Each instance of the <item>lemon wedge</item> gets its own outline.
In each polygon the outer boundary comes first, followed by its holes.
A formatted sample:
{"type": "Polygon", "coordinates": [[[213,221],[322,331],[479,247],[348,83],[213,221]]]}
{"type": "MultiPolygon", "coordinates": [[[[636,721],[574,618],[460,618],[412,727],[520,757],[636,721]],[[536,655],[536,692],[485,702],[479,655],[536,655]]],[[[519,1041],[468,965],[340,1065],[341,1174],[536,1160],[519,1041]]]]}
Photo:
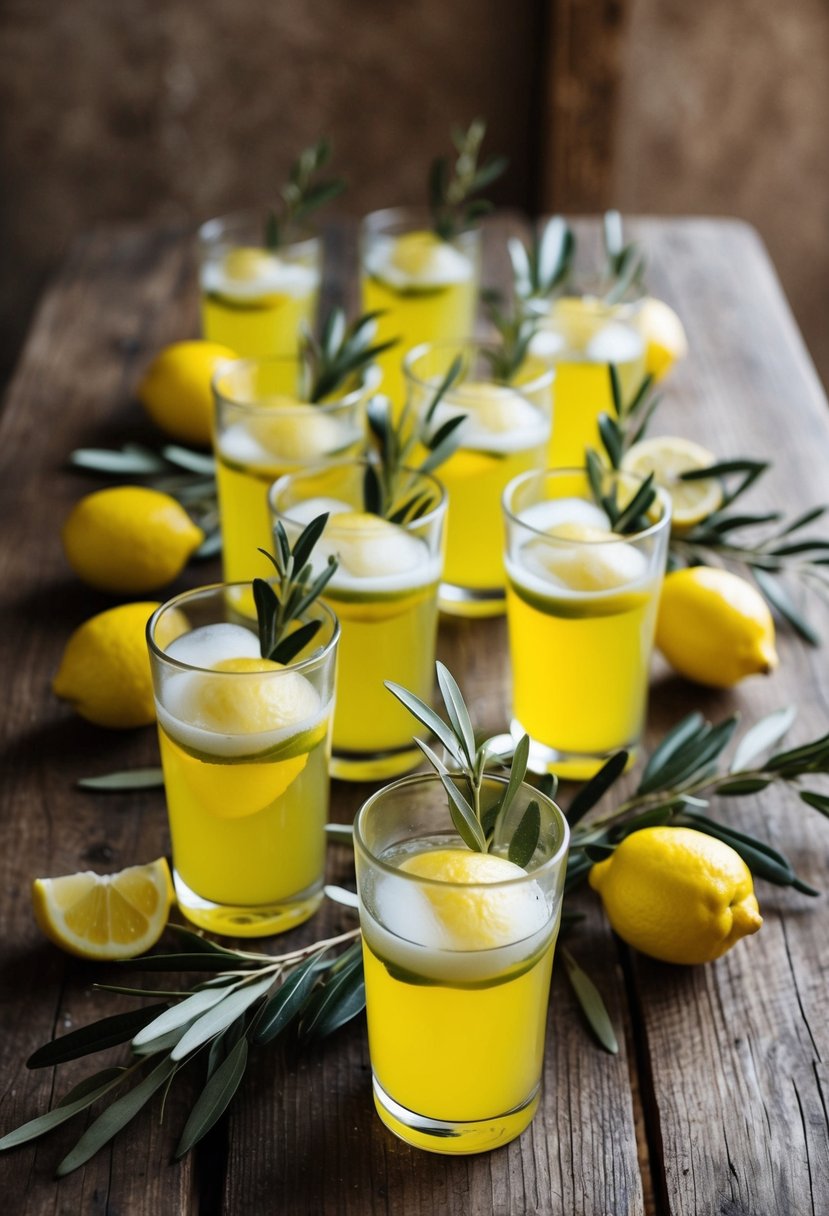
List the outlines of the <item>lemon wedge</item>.
{"type": "Polygon", "coordinates": [[[127,868],[115,874],[102,876],[90,871],[54,878],[35,879],[32,889],[33,910],[37,924],[47,938],[66,952],[85,959],[110,960],[131,958],[143,953],[156,944],[165,928],[173,896],[171,877],[166,860],[161,858],[149,864],[127,868]]]}
{"type": "Polygon", "coordinates": [[[653,472],[656,483],[670,493],[672,504],[672,532],[679,534],[685,532],[717,510],[722,503],[723,495],[721,484],[716,478],[704,478],[697,480],[682,480],[681,475],[691,470],[706,468],[716,463],[716,455],[700,445],[682,437],[660,436],[639,441],[624,456],[621,466],[624,471],[644,477],[653,472]]]}
{"type": "Polygon", "coordinates": [[[688,352],[688,342],[682,322],[672,308],[663,301],[648,296],[642,302],[636,314],[636,324],[645,342],[646,350],[645,355],[646,371],[658,381],[665,377],[676,362],[686,357],[688,352]]]}

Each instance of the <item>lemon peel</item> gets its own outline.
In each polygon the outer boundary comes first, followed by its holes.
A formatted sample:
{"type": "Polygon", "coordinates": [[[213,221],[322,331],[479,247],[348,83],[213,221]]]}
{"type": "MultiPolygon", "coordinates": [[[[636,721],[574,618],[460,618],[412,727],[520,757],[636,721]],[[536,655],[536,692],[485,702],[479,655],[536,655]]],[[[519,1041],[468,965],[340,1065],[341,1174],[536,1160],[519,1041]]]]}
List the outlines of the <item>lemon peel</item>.
{"type": "Polygon", "coordinates": [[[165,928],[173,896],[172,880],[166,860],[161,858],[146,865],[129,867],[115,874],[102,876],[90,871],[54,878],[35,879],[32,888],[33,911],[38,926],[47,938],[66,952],[85,959],[108,960],[130,958],[143,953],[156,944],[165,928]]]}
{"type": "Polygon", "coordinates": [[[72,569],[84,582],[98,590],[119,594],[141,594],[155,590],[169,583],[180,574],[191,555],[203,541],[205,535],[173,497],[154,489],[138,486],[123,486],[103,489],[85,496],[73,508],[63,527],[61,536],[65,554],[72,569]]]}
{"type": "Polygon", "coordinates": [[[588,875],[591,887],[599,893],[612,928],[627,943],[650,957],[676,964],[700,964],[722,957],[741,938],[759,931],[762,921],[749,868],[735,850],[725,843],[696,830],[679,827],[653,827],[634,832],[621,842],[611,857],[595,864],[588,875]]]}
{"type": "Polygon", "coordinates": [[[732,572],[717,568],[700,566],[674,571],[666,575],[661,592],[655,636],[656,646],[675,670],[692,681],[715,688],[729,688],[753,674],[770,674],[778,665],[773,618],[766,602],[753,585],[732,572]]]}

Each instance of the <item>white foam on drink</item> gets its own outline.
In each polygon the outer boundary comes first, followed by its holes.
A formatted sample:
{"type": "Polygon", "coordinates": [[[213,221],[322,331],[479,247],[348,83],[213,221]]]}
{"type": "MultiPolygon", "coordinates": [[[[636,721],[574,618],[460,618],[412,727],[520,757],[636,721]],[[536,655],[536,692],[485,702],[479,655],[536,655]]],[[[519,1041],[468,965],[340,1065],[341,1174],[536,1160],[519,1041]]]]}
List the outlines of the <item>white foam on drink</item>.
{"type": "Polygon", "coordinates": [[[641,357],[643,350],[643,340],[640,334],[624,323],[613,321],[601,327],[591,338],[585,348],[585,355],[591,362],[602,363],[622,363],[631,362],[641,357]]]}
{"type": "Polygon", "coordinates": [[[598,529],[610,530],[610,519],[601,507],[587,500],[576,497],[544,501],[533,504],[520,512],[518,517],[523,524],[545,534],[558,525],[565,523],[575,523],[598,529]]]}
{"type": "Polygon", "coordinates": [[[372,877],[370,895],[361,905],[361,926],[369,945],[377,954],[405,971],[448,982],[474,982],[502,976],[539,952],[556,930],[543,891],[536,881],[523,882],[519,885],[489,884],[491,890],[482,889],[482,884],[474,884],[474,899],[489,902],[488,922],[498,921],[499,934],[477,949],[470,949],[468,942],[459,940],[429,897],[426,889],[412,876],[375,873],[372,877]]]}
{"type": "Polygon", "coordinates": [[[394,260],[398,237],[378,237],[365,257],[365,267],[368,274],[384,282],[393,288],[401,290],[411,287],[439,287],[468,281],[473,276],[473,267],[469,259],[451,245],[443,242],[436,242],[430,251],[429,257],[414,273],[400,268],[394,260]]]}
{"type": "Polygon", "coordinates": [[[299,418],[286,408],[283,416],[270,419],[264,414],[251,418],[249,423],[233,423],[224,430],[218,440],[218,447],[221,457],[229,463],[246,466],[252,469],[273,467],[275,462],[290,466],[309,463],[345,451],[360,441],[361,436],[359,428],[348,420],[330,417],[324,413],[324,407],[319,407],[320,413],[315,417],[299,418]],[[269,421],[273,423],[270,443],[263,443],[256,433],[267,437],[267,425],[269,421]]]}
{"type": "Polygon", "coordinates": [[[258,636],[251,630],[234,623],[217,623],[197,628],[175,639],[166,649],[167,656],[187,665],[204,669],[213,667],[216,663],[235,658],[260,658],[261,654],[258,636]]]}
{"type": "Polygon", "coordinates": [[[236,277],[226,272],[223,260],[210,260],[203,265],[201,273],[201,286],[204,293],[221,295],[241,301],[254,301],[267,294],[286,295],[301,298],[308,296],[318,285],[318,275],[312,268],[298,263],[286,262],[274,254],[267,254],[262,251],[255,276],[251,279],[236,277]]]}
{"type": "Polygon", "coordinates": [[[567,349],[567,344],[564,335],[552,329],[542,327],[531,339],[529,350],[531,354],[545,360],[553,360],[561,357],[567,349]]]}
{"type": "Polygon", "coordinates": [[[433,431],[438,430],[444,423],[452,418],[464,415],[464,420],[459,429],[460,447],[466,449],[501,454],[524,451],[546,443],[550,433],[550,419],[541,410],[536,408],[519,393],[505,386],[469,383],[462,386],[438,404],[433,416],[433,431]]]}

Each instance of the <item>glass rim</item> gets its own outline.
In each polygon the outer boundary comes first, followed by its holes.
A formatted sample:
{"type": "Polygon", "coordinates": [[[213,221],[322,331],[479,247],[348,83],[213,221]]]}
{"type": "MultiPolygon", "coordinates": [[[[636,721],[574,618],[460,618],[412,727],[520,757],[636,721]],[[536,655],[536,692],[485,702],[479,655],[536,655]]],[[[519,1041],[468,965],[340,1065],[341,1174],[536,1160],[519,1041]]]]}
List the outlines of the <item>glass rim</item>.
{"type": "MultiPolygon", "coordinates": [[[[664,488],[654,483],[654,488],[662,509],[661,517],[647,528],[635,533],[614,533],[609,537],[598,539],[580,539],[552,536],[547,532],[526,522],[516,515],[508,499],[525,483],[534,478],[541,478],[580,475],[588,479],[587,467],[567,467],[529,470],[513,478],[504,489],[501,500],[503,512],[510,522],[548,542],[563,546],[587,546],[639,542],[670,526],[672,506],[670,496],[664,488]]],[[[623,470],[608,468],[606,473],[626,477],[642,485],[646,479],[640,475],[623,470]]]]}
{"type": "MultiPolygon", "coordinates": [[[[259,208],[243,208],[210,218],[197,225],[197,237],[200,245],[209,248],[219,243],[224,233],[235,226],[258,223],[262,226],[269,211],[268,205],[264,204],[259,208]]],[[[309,252],[322,243],[322,237],[308,229],[300,229],[297,238],[280,245],[277,249],[268,251],[278,255],[281,250],[301,251],[307,245],[309,252]]],[[[264,238],[253,247],[266,249],[264,238]]]]}
{"type": "MultiPolygon", "coordinates": [[[[533,881],[555,870],[566,854],[570,844],[570,828],[563,810],[554,800],[526,782],[522,782],[519,788],[532,792],[533,798],[540,799],[552,807],[562,830],[561,842],[555,853],[535,869],[497,882],[489,883],[470,883],[448,882],[407,872],[376,856],[369,848],[362,834],[361,825],[368,812],[383,796],[420,784],[442,784],[439,774],[432,772],[424,772],[405,776],[383,786],[368,797],[359,808],[353,822],[354,844],[374,866],[384,873],[409,882],[445,890],[489,889],[494,890],[514,888],[533,881]]],[[[487,773],[485,779],[499,785],[508,786],[509,778],[487,773]]],[[[453,828],[448,804],[446,810],[448,825],[453,828]]],[[[448,772],[450,777],[459,774],[448,772]]]]}
{"type": "Polygon", "coordinates": [[[331,636],[318,652],[297,662],[293,661],[277,671],[253,672],[238,672],[218,671],[185,662],[170,655],[158,645],[153,635],[156,623],[167,610],[180,608],[183,602],[208,593],[216,594],[220,592],[253,588],[250,582],[208,584],[182,592],[160,605],[153,613],[147,622],[145,634],[150,655],[160,661],[181,671],[207,673],[218,677],[227,676],[239,677],[256,676],[278,677],[290,673],[302,673],[306,668],[318,666],[330,655],[339,640],[341,629],[337,615],[328,605],[319,600],[310,605],[309,610],[318,609],[331,625],[331,636]]]}
{"type": "MultiPolygon", "coordinates": [[[[402,361],[404,375],[420,388],[427,389],[436,387],[432,381],[424,379],[412,370],[411,363],[428,352],[472,349],[476,351],[490,350],[494,351],[499,348],[494,341],[481,340],[471,338],[454,341],[423,342],[409,349],[405,354],[402,361]]],[[[522,396],[545,387],[548,381],[552,385],[556,369],[540,357],[528,350],[525,358],[535,359],[543,366],[543,370],[533,379],[522,384],[504,386],[522,396]]],[[[463,384],[462,380],[449,387],[445,396],[450,398],[453,389],[463,384]]]]}
{"type": "MultiPolygon", "coordinates": [[[[317,476],[321,473],[352,468],[360,468],[364,469],[375,462],[364,458],[348,458],[332,461],[325,461],[283,474],[272,482],[268,490],[268,504],[272,514],[278,518],[285,517],[296,523],[302,522],[293,519],[288,511],[276,508],[274,497],[285,489],[285,483],[295,481],[303,477],[317,476]]],[[[401,470],[431,484],[438,494],[437,502],[428,512],[406,523],[396,525],[407,530],[416,526],[421,527],[431,523],[446,509],[448,502],[448,495],[445,487],[441,481],[430,473],[426,473],[409,466],[403,466],[401,470]]],[[[336,520],[336,514],[329,517],[336,520]]],[[[377,516],[380,520],[385,517],[377,516]]]]}
{"type": "MultiPolygon", "coordinates": [[[[411,227],[433,232],[431,209],[425,204],[400,204],[370,211],[364,214],[360,221],[360,232],[363,237],[386,235],[385,230],[388,226],[411,221],[411,227]]],[[[443,243],[453,244],[456,240],[467,238],[474,240],[480,239],[481,228],[478,223],[456,232],[453,237],[443,243]]]]}
{"type": "Polygon", "coordinates": [[[320,403],[296,400],[293,404],[277,405],[264,405],[236,400],[218,387],[221,378],[230,374],[263,365],[279,367],[294,363],[299,367],[301,355],[286,353],[279,355],[249,356],[242,358],[225,360],[212,375],[210,385],[214,400],[237,410],[255,414],[260,417],[272,412],[281,416],[292,413],[303,414],[308,406],[330,413],[359,403],[364,396],[375,391],[379,385],[382,375],[381,370],[376,363],[369,364],[363,371],[360,385],[350,390],[337,400],[320,403]]]}

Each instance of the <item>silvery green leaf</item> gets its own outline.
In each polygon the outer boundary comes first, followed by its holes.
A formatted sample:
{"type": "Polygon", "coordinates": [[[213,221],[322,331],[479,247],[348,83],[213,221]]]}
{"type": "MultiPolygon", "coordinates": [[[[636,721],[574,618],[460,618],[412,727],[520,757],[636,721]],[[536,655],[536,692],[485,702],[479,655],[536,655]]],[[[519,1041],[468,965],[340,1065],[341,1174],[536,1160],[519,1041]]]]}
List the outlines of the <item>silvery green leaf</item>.
{"type": "Polygon", "coordinates": [[[242,1037],[209,1079],[193,1107],[187,1120],[175,1152],[176,1159],[180,1159],[198,1143],[223,1114],[237,1090],[244,1076],[248,1054],[248,1041],[242,1037]]]}
{"type": "Polygon", "coordinates": [[[327,823],[325,826],[326,837],[329,842],[347,845],[353,847],[353,826],[346,824],[327,823]]]}
{"type": "Polygon", "coordinates": [[[737,772],[749,768],[754,760],[773,746],[785,735],[796,718],[797,709],[794,705],[778,709],[761,719],[748,730],[741,740],[735,752],[730,768],[730,772],[737,772]]]}
{"type": "Polygon", "coordinates": [[[542,233],[539,243],[538,270],[538,281],[542,291],[551,286],[557,274],[565,254],[569,226],[562,216],[558,215],[553,217],[546,225],[542,233]]]}
{"type": "MultiPolygon", "coordinates": [[[[23,1124],[0,1139],[0,1151],[12,1148],[37,1138],[72,1118],[119,1085],[126,1079],[129,1070],[118,1070],[119,1076],[111,1075],[102,1080],[105,1074],[95,1074],[102,1081],[97,1087],[88,1088],[85,1081],[76,1089],[85,1088],[83,1093],[69,1101],[70,1095],[50,1111],[23,1124]]],[[[106,1074],[111,1074],[113,1070],[105,1070],[106,1074]]],[[[96,1079],[90,1077],[87,1081],[91,1082],[96,1079]]]]}
{"type": "Polygon", "coordinates": [[[334,884],[327,884],[324,888],[324,893],[326,897],[337,903],[353,909],[359,909],[359,899],[356,893],[334,884]]]}
{"type": "Polygon", "coordinates": [[[201,475],[214,475],[216,471],[216,463],[213,456],[186,448],[179,445],[172,444],[163,446],[160,453],[169,463],[186,470],[201,475]]]}
{"type": "Polygon", "coordinates": [[[531,275],[529,259],[525,245],[516,237],[510,237],[508,241],[508,250],[519,295],[529,291],[531,284],[531,275]]]}
{"type": "Polygon", "coordinates": [[[578,964],[567,949],[560,948],[567,975],[575,995],[593,1032],[601,1045],[611,1054],[618,1054],[618,1043],[612,1023],[603,1000],[594,983],[578,964]]]}
{"type": "Polygon", "coordinates": [[[450,672],[441,661],[436,662],[437,680],[448,716],[455,733],[462,745],[468,765],[472,767],[475,759],[476,747],[473,726],[459,687],[450,672]]]}
{"type": "Polygon", "coordinates": [[[227,1027],[268,991],[273,983],[273,975],[269,974],[264,978],[233,991],[222,1002],[202,1016],[190,1027],[172,1050],[171,1057],[175,1062],[181,1060],[202,1044],[227,1027]]]}
{"type": "Polygon", "coordinates": [[[823,815],[829,817],[829,796],[813,791],[803,790],[799,792],[799,796],[803,802],[819,812],[823,815]]]}
{"type": "Polygon", "coordinates": [[[139,1084],[105,1110],[91,1125],[72,1150],[60,1163],[56,1172],[58,1177],[65,1176],[81,1166],[120,1131],[140,1110],[152,1096],[176,1071],[176,1064],[170,1059],[165,1059],[139,1084]]]}
{"type": "Polygon", "coordinates": [[[449,753],[458,764],[462,764],[463,760],[461,745],[452,732],[435,711],[418,697],[400,685],[392,681],[385,681],[385,686],[409,711],[413,716],[430,730],[440,741],[449,753]]]}
{"type": "Polygon", "coordinates": [[[684,718],[665,735],[650,757],[643,772],[637,791],[641,794],[647,793],[663,784],[662,777],[663,771],[677,752],[693,739],[697,738],[707,727],[701,714],[695,711],[684,718]]]}
{"type": "Polygon", "coordinates": [[[48,1043],[34,1052],[26,1062],[28,1068],[32,1069],[52,1066],[103,1050],[130,1040],[141,1027],[152,1020],[168,1005],[164,1003],[109,1016],[82,1027],[48,1043]]]}
{"type": "Polygon", "coordinates": [[[89,449],[76,449],[70,454],[69,463],[76,467],[104,473],[122,475],[150,475],[163,472],[167,466],[164,460],[150,452],[115,451],[103,449],[89,449]]]}
{"type": "Polygon", "coordinates": [[[145,1044],[191,1022],[224,999],[232,987],[218,988],[201,990],[165,1011],[145,1026],[133,1037],[132,1045],[135,1050],[139,1050],[145,1044]]]}
{"type": "Polygon", "coordinates": [[[163,788],[163,770],[159,767],[152,767],[130,770],[124,770],[98,776],[80,778],[76,783],[79,788],[89,789],[110,792],[122,792],[140,789],[163,788]]]}
{"type": "Polygon", "coordinates": [[[450,799],[450,812],[454,826],[468,847],[476,851],[487,852],[487,842],[482,828],[470,804],[457,788],[449,774],[440,772],[440,779],[450,799]]]}
{"type": "Polygon", "coordinates": [[[815,646],[820,645],[820,636],[794,604],[783,587],[775,577],[757,565],[751,565],[751,571],[763,595],[777,611],[796,631],[803,639],[815,646]]]}
{"type": "Polygon", "coordinates": [[[528,865],[536,850],[540,836],[540,811],[538,802],[534,799],[529,802],[509,843],[508,858],[512,863],[524,868],[528,865]]]}

